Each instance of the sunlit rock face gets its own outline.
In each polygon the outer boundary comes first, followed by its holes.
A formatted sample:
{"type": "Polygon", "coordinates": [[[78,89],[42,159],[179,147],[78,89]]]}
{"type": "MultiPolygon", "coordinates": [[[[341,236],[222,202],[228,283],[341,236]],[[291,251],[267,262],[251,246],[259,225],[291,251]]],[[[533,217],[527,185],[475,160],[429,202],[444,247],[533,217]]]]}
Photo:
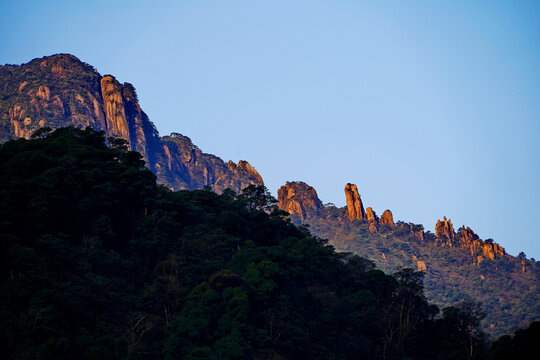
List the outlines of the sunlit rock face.
{"type": "Polygon", "coordinates": [[[390,210],[385,210],[379,220],[379,222],[381,225],[385,224],[390,226],[393,227],[395,226],[392,213],[390,210]]]}
{"type": "Polygon", "coordinates": [[[369,222],[373,222],[378,221],[378,217],[377,216],[371,207],[368,207],[366,210],[366,220],[369,222]]]}
{"type": "Polygon", "coordinates": [[[33,60],[26,64],[0,66],[0,80],[3,86],[0,90],[0,141],[22,138],[29,139],[34,132],[40,128],[49,127],[53,129],[68,126],[84,127],[88,126],[104,132],[107,137],[116,137],[126,140],[130,149],[141,153],[149,169],[155,173],[159,182],[175,190],[186,189],[197,189],[208,186],[219,192],[227,188],[239,192],[248,185],[264,185],[263,179],[247,161],[225,163],[218,157],[201,152],[187,137],[177,134],[161,138],[154,125],[139,105],[135,89],[130,83],[121,83],[112,75],[101,76],[93,67],[68,54],[59,54],[33,60]]]}
{"type": "Polygon", "coordinates": [[[104,109],[106,120],[106,126],[105,130],[107,135],[117,137],[123,138],[127,140],[130,138],[128,127],[128,122],[126,118],[125,109],[122,93],[122,86],[112,75],[105,75],[100,82],[104,109]]]}
{"type": "Polygon", "coordinates": [[[440,244],[449,246],[453,246],[453,242],[455,234],[453,227],[452,222],[445,217],[443,217],[443,221],[437,220],[435,228],[435,232],[437,239],[440,244]]]}
{"type": "Polygon", "coordinates": [[[480,239],[477,234],[473,232],[470,228],[463,225],[458,231],[456,238],[459,242],[460,247],[469,250],[471,256],[480,252],[482,255],[477,256],[478,264],[485,258],[490,258],[488,259],[494,260],[497,256],[501,257],[505,254],[505,250],[498,244],[492,241],[484,241],[480,239]]]}
{"type": "Polygon", "coordinates": [[[371,207],[368,207],[366,210],[366,220],[368,221],[369,225],[369,231],[372,232],[377,232],[378,230],[378,218],[376,214],[371,207]]]}
{"type": "Polygon", "coordinates": [[[196,189],[209,186],[219,193],[228,188],[238,192],[250,185],[264,185],[262,177],[247,161],[241,161],[237,164],[231,161],[226,163],[216,156],[202,152],[189,138],[177,133],[172,134],[161,138],[162,152],[163,158],[156,164],[156,175],[161,182],[170,184],[175,189],[196,189]]]}
{"type": "Polygon", "coordinates": [[[323,205],[317,194],[316,190],[312,187],[303,182],[288,182],[278,190],[278,201],[277,206],[290,214],[298,214],[303,221],[306,217],[309,209],[316,210],[321,209],[323,205]]]}
{"type": "Polygon", "coordinates": [[[453,226],[450,220],[444,217],[442,221],[438,219],[435,229],[438,244],[442,245],[455,246],[468,250],[471,256],[476,256],[478,266],[484,259],[489,259],[494,260],[497,256],[501,257],[505,255],[505,250],[498,244],[490,240],[483,241],[479,237],[470,227],[461,226],[456,234],[454,231],[453,226]]]}
{"type": "Polygon", "coordinates": [[[366,220],[367,216],[365,211],[356,185],[348,183],[344,189],[346,198],[347,208],[347,215],[350,220],[366,220]]]}

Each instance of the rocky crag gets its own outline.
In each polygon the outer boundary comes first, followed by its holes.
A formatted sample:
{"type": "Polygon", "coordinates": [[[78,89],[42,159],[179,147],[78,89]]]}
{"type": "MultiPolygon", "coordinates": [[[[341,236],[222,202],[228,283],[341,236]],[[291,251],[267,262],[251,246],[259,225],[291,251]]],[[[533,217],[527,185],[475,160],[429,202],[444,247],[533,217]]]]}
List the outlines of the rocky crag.
{"type": "Polygon", "coordinates": [[[301,220],[305,220],[309,210],[316,211],[322,208],[323,204],[318,197],[316,190],[312,187],[303,182],[288,182],[278,190],[278,201],[277,205],[280,209],[284,210],[290,214],[297,214],[301,220]]]}
{"type": "Polygon", "coordinates": [[[130,149],[140,152],[149,167],[157,176],[158,181],[175,190],[186,189],[196,189],[208,186],[219,192],[229,187],[237,192],[250,184],[263,185],[263,180],[256,170],[246,161],[241,161],[237,164],[231,161],[226,163],[216,156],[204,153],[193,144],[190,139],[179,134],[161,137],[153,124],[139,105],[135,88],[129,83],[121,83],[112,75],[101,76],[93,67],[68,54],[60,54],[33,60],[26,64],[0,66],[0,142],[23,137],[29,139],[37,129],[49,127],[53,129],[68,126],[85,127],[89,126],[97,130],[104,131],[106,136],[121,138],[127,141],[130,149]]]}
{"type": "Polygon", "coordinates": [[[289,182],[280,189],[278,206],[291,214],[292,221],[309,225],[312,233],[319,237],[328,239],[337,250],[352,252],[374,261],[379,268],[391,272],[401,267],[409,267],[424,272],[426,292],[428,299],[442,307],[452,305],[468,297],[483,302],[487,314],[483,330],[494,336],[509,332],[516,326],[526,326],[530,321],[540,318],[540,265],[534,261],[521,259],[508,255],[501,246],[490,239],[483,240],[468,227],[461,226],[456,233],[451,220],[444,217],[435,224],[434,233],[427,231],[421,225],[394,220],[392,212],[386,209],[379,218],[372,206],[365,209],[356,185],[348,183],[345,187],[346,207],[338,208],[333,205],[321,206],[322,202],[317,198],[315,189],[304,183],[289,182]]]}
{"type": "Polygon", "coordinates": [[[442,246],[458,246],[469,251],[471,256],[475,256],[479,265],[484,259],[494,260],[497,257],[502,257],[506,254],[504,248],[490,239],[483,241],[479,237],[472,229],[463,225],[455,234],[451,222],[444,217],[444,221],[438,220],[435,228],[437,241],[442,246]]]}

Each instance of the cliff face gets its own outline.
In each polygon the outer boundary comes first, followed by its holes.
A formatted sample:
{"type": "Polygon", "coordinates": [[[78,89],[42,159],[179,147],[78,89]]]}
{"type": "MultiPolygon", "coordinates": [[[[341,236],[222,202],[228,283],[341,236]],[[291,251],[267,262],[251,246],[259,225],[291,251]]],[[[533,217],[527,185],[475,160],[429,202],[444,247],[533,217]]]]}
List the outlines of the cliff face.
{"type": "Polygon", "coordinates": [[[367,216],[365,211],[359,194],[356,185],[348,183],[344,189],[346,198],[348,219],[353,220],[365,220],[367,216]]]}
{"type": "Polygon", "coordinates": [[[288,212],[290,214],[298,214],[303,221],[306,218],[308,209],[316,210],[321,209],[323,205],[317,194],[316,190],[312,187],[303,182],[288,182],[278,190],[278,201],[277,206],[281,209],[288,212]]]}
{"type": "Polygon", "coordinates": [[[128,125],[122,93],[122,86],[112,75],[105,75],[100,81],[103,103],[105,112],[106,122],[105,130],[107,135],[127,139],[131,137],[128,129],[128,125]]]}
{"type": "Polygon", "coordinates": [[[264,185],[263,180],[257,171],[246,161],[241,161],[237,164],[231,161],[226,163],[216,156],[204,153],[187,137],[177,133],[161,138],[162,158],[156,163],[156,174],[160,182],[171,185],[174,189],[195,189],[210,185],[215,191],[220,192],[227,188],[233,189],[237,192],[249,185],[264,185]]]}
{"type": "Polygon", "coordinates": [[[148,166],[158,177],[158,181],[176,190],[185,189],[194,189],[210,186],[219,192],[229,187],[237,192],[249,184],[264,185],[261,177],[253,167],[243,160],[236,164],[231,162],[227,164],[217,157],[204,153],[194,146],[189,139],[178,134],[160,138],[158,132],[146,114],[141,110],[134,87],[128,83],[121,84],[111,75],[102,76],[91,66],[68,54],[60,54],[33,60],[27,64],[19,66],[12,65],[0,66],[0,142],[18,138],[29,138],[37,129],[45,127],[57,128],[68,126],[84,127],[89,126],[105,132],[106,136],[123,138],[128,141],[130,149],[141,153],[148,166]]]}

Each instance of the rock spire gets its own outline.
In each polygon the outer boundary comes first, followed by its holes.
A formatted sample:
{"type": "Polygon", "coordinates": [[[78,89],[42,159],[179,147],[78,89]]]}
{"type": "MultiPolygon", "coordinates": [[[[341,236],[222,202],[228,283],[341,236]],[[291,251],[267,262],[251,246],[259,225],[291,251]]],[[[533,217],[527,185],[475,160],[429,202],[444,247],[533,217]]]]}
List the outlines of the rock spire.
{"type": "Polygon", "coordinates": [[[439,220],[438,219],[435,228],[435,232],[436,236],[440,241],[444,243],[448,243],[448,245],[452,246],[452,242],[455,238],[455,234],[451,220],[450,220],[445,217],[443,217],[443,221],[439,220]]]}
{"type": "Polygon", "coordinates": [[[395,226],[392,213],[390,210],[385,210],[379,220],[379,224],[383,225],[384,224],[394,227],[395,226]]]}
{"type": "Polygon", "coordinates": [[[356,185],[348,183],[344,189],[346,198],[348,219],[353,220],[365,220],[367,216],[365,211],[359,194],[356,185]]]}

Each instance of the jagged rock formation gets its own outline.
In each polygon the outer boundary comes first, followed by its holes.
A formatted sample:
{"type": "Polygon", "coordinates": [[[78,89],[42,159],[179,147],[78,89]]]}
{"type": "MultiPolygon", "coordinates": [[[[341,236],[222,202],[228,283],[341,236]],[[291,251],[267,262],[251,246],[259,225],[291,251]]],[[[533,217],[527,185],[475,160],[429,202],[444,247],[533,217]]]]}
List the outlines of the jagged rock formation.
{"type": "Polygon", "coordinates": [[[469,227],[462,226],[458,231],[457,236],[456,236],[462,248],[469,249],[471,256],[477,253],[480,248],[482,248],[482,242],[477,234],[472,231],[469,227]]]}
{"type": "Polygon", "coordinates": [[[384,211],[380,219],[379,220],[379,224],[383,225],[384,224],[394,227],[395,226],[392,213],[391,211],[387,209],[387,210],[384,211]]]}
{"type": "Polygon", "coordinates": [[[417,263],[417,271],[427,272],[425,271],[427,271],[427,267],[424,261],[422,261],[418,260],[417,263]]]}
{"type": "Polygon", "coordinates": [[[177,134],[162,138],[146,114],[141,110],[134,87],[128,83],[121,84],[111,75],[102,76],[91,66],[68,54],[60,54],[37,59],[20,66],[12,65],[0,66],[0,142],[17,138],[29,138],[37,130],[44,127],[58,128],[68,126],[84,127],[89,126],[95,129],[104,131],[106,136],[125,139],[131,149],[141,153],[149,169],[156,173],[158,181],[175,190],[186,189],[196,189],[209,186],[219,192],[228,187],[237,192],[250,184],[264,185],[262,178],[252,166],[245,161],[224,163],[219,157],[201,152],[187,137],[177,134]]]}
{"type": "Polygon", "coordinates": [[[477,256],[477,262],[478,266],[484,259],[489,259],[494,260],[496,256],[503,256],[505,253],[504,249],[498,244],[490,240],[482,241],[476,233],[469,227],[462,226],[454,236],[451,239],[447,234],[453,234],[452,222],[445,217],[444,222],[438,221],[436,226],[437,242],[440,239],[444,239],[442,243],[443,245],[454,246],[456,243],[460,248],[468,250],[471,256],[473,256],[479,252],[482,254],[477,256]],[[455,239],[455,243],[451,241],[455,239]]]}
{"type": "Polygon", "coordinates": [[[435,233],[437,238],[439,242],[443,245],[453,246],[452,240],[454,240],[455,234],[453,227],[452,222],[445,217],[443,217],[443,221],[438,219],[435,228],[435,233]]]}
{"type": "Polygon", "coordinates": [[[225,163],[219,158],[213,155],[204,153],[187,137],[177,133],[174,133],[169,136],[162,137],[161,142],[163,158],[156,165],[156,175],[166,183],[170,184],[175,189],[192,189],[199,188],[203,186],[211,186],[215,190],[219,192],[227,188],[231,188],[237,192],[243,188],[251,184],[257,185],[263,184],[263,180],[256,170],[247,161],[241,161],[237,164],[231,161],[225,163]]]}
{"type": "Polygon", "coordinates": [[[356,185],[348,183],[344,188],[345,192],[347,207],[347,215],[350,220],[362,220],[366,219],[367,215],[366,214],[359,194],[356,185]]]}
{"type": "Polygon", "coordinates": [[[278,201],[277,206],[281,209],[288,212],[290,214],[298,214],[303,221],[306,218],[308,209],[318,210],[323,207],[322,201],[318,198],[316,190],[312,187],[303,182],[288,182],[278,190],[278,201]]]}
{"type": "Polygon", "coordinates": [[[347,207],[347,215],[350,220],[364,220],[368,222],[369,232],[378,232],[380,224],[386,224],[392,227],[395,227],[392,214],[389,209],[385,211],[380,219],[379,218],[371,207],[368,207],[364,210],[363,204],[355,184],[348,183],[345,187],[345,191],[347,207]]]}

